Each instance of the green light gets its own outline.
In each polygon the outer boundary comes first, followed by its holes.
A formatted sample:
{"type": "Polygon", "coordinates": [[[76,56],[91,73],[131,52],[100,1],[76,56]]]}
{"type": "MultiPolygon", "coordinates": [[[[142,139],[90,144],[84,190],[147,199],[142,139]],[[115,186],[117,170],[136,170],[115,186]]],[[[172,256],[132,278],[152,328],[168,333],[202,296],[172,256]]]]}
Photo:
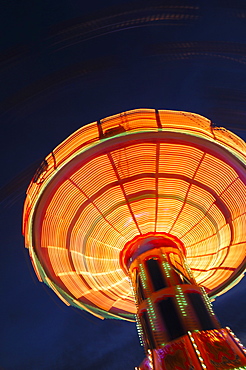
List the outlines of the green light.
{"type": "Polygon", "coordinates": [[[149,319],[151,326],[154,331],[157,330],[156,327],[155,323],[156,323],[157,318],[155,312],[153,302],[152,302],[150,297],[148,297],[147,300],[148,305],[147,310],[149,319]]]}
{"type": "Polygon", "coordinates": [[[163,260],[162,264],[165,274],[169,279],[171,276],[169,272],[171,269],[171,268],[168,262],[164,262],[163,260]]]}
{"type": "Polygon", "coordinates": [[[202,297],[207,308],[210,313],[210,314],[214,316],[215,315],[213,311],[211,303],[208,297],[204,288],[202,287],[201,286],[202,294],[203,292],[202,297]]]}
{"type": "Polygon", "coordinates": [[[179,306],[181,312],[183,316],[187,316],[186,310],[186,306],[188,305],[183,292],[181,286],[177,285],[179,286],[176,286],[177,293],[176,295],[176,299],[179,306]]]}

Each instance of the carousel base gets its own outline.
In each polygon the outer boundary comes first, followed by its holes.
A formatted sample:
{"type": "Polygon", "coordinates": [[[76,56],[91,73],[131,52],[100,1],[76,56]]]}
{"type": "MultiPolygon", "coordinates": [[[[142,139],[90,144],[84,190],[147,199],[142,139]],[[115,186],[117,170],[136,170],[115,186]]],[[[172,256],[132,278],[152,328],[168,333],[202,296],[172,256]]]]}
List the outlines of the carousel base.
{"type": "Polygon", "coordinates": [[[188,332],[187,334],[167,344],[163,348],[148,350],[148,355],[136,370],[190,370],[221,370],[246,369],[246,353],[245,349],[229,328],[225,328],[221,329],[202,331],[188,332]]]}

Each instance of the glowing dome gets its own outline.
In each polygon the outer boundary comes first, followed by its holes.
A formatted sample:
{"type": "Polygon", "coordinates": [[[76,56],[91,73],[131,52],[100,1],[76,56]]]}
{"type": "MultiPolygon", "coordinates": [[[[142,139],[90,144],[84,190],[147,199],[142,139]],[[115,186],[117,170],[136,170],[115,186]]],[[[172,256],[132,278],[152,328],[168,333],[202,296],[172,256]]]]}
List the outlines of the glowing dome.
{"type": "Polygon", "coordinates": [[[158,111],[151,109],[137,109],[112,116],[82,127],[63,142],[46,157],[28,188],[24,211],[23,230],[34,268],[40,280],[50,286],[63,301],[88,311],[101,318],[108,317],[134,320],[135,304],[127,275],[121,267],[119,255],[125,244],[140,234],[164,232],[179,238],[185,247],[187,260],[197,283],[205,288],[211,298],[220,294],[241,279],[245,267],[246,223],[246,173],[245,169],[246,147],[244,142],[234,134],[222,128],[214,127],[209,120],[197,114],[174,111],[158,111]]]}

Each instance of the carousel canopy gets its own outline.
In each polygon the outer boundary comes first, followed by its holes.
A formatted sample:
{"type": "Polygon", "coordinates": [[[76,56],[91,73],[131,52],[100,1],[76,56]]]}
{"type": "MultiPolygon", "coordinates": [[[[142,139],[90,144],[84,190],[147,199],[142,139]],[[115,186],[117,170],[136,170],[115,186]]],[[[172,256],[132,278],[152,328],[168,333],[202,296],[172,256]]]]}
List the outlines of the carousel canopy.
{"type": "Polygon", "coordinates": [[[223,128],[216,127],[207,119],[197,114],[174,111],[159,111],[151,109],[137,109],[112,116],[84,126],[65,140],[46,157],[34,177],[27,191],[23,219],[23,230],[34,268],[39,278],[52,288],[65,303],[84,309],[101,318],[109,317],[133,320],[136,309],[128,277],[120,264],[120,252],[128,242],[138,235],[162,232],[168,233],[178,238],[185,245],[187,261],[198,284],[203,285],[211,298],[226,291],[242,277],[245,268],[246,222],[246,173],[245,169],[246,147],[243,140],[223,128]]]}

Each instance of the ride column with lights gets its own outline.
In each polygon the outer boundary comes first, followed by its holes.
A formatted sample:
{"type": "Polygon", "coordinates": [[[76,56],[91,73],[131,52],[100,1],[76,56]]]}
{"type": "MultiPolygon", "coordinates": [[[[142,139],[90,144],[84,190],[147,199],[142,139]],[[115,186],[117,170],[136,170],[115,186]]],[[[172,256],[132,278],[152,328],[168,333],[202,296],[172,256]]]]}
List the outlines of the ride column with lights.
{"type": "Polygon", "coordinates": [[[222,329],[213,311],[205,290],[196,284],[185,258],[186,251],[181,241],[174,236],[164,233],[148,233],[148,234],[135,237],[132,241],[128,242],[121,253],[121,260],[122,268],[129,273],[136,301],[137,310],[136,319],[140,340],[146,351],[147,357],[138,369],[163,369],[167,370],[176,369],[245,369],[246,361],[243,347],[236,343],[228,328],[222,329]]]}

